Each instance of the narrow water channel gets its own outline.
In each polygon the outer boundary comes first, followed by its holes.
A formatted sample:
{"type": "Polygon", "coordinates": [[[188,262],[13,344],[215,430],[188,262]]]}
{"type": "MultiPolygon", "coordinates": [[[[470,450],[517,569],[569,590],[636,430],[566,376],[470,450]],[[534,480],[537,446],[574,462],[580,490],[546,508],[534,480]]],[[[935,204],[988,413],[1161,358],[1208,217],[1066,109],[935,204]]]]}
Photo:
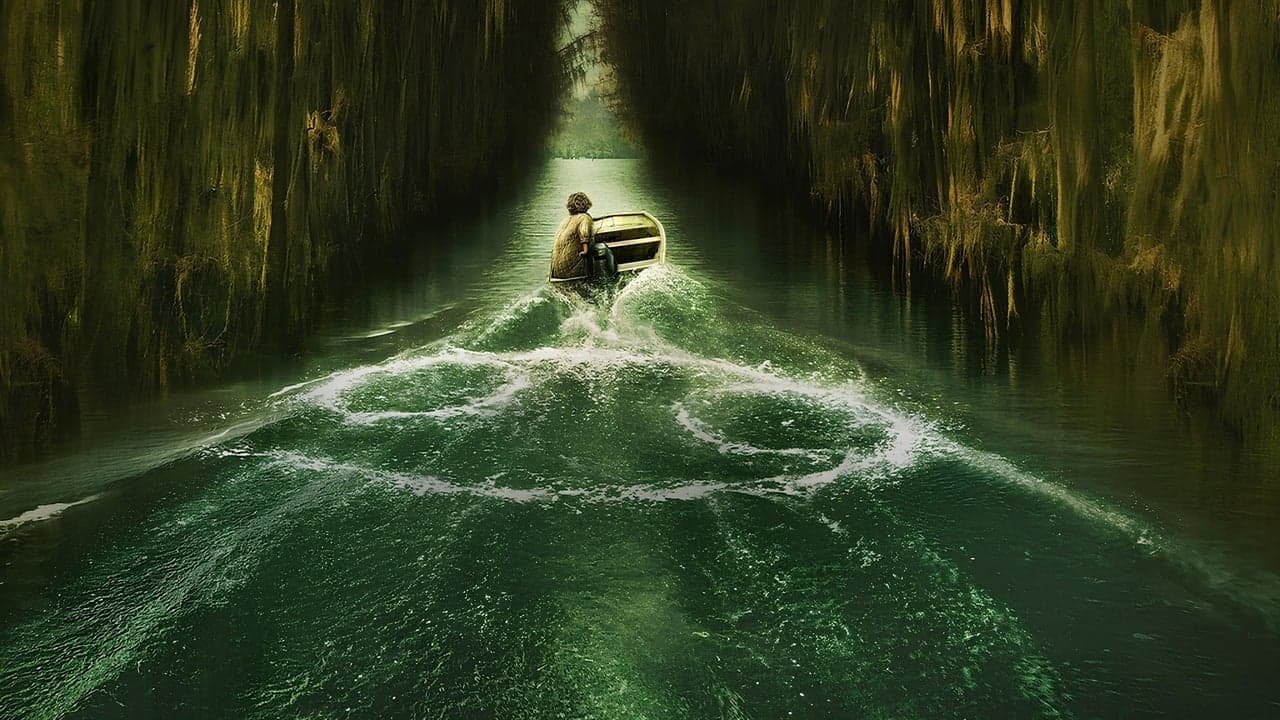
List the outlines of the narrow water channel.
{"type": "Polygon", "coordinates": [[[871,277],[853,253],[785,203],[727,181],[660,175],[643,160],[553,160],[512,203],[467,226],[435,231],[404,281],[337,306],[304,360],[246,381],[89,424],[85,442],[39,464],[7,470],[0,485],[0,717],[467,717],[665,718],[1266,716],[1280,713],[1280,556],[1269,527],[1280,514],[1272,458],[1239,450],[1229,437],[1171,417],[1161,388],[1128,387],[1098,370],[1076,382],[1049,371],[1031,352],[988,357],[943,300],[909,299],[871,277]],[[596,213],[646,208],[666,223],[669,265],[645,271],[614,291],[587,298],[545,284],[551,233],[572,190],[589,192],[596,213]]]}

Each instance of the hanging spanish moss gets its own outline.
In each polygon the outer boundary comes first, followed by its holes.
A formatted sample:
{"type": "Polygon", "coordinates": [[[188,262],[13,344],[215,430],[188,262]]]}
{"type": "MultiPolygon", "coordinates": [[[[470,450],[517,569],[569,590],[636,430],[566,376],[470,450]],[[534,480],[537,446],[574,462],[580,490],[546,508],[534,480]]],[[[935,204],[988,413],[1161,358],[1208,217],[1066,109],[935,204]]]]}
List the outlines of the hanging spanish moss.
{"type": "Polygon", "coordinates": [[[609,59],[620,79],[619,98],[650,144],[698,154],[772,178],[799,179],[834,217],[845,223],[866,222],[905,282],[920,268],[951,283],[993,340],[1032,326],[1045,342],[1099,347],[1122,326],[1137,326],[1177,394],[1215,399],[1229,423],[1250,435],[1274,435],[1280,414],[1280,261],[1272,235],[1280,222],[1280,77],[1272,70],[1280,54],[1280,2],[1176,2],[914,1],[903,3],[741,1],[597,0],[609,59]]]}
{"type": "Polygon", "coordinates": [[[32,0],[0,7],[0,387],[0,446],[28,446],[74,424],[77,390],[88,384],[131,391],[155,389],[218,373],[256,347],[288,347],[313,320],[319,288],[332,282],[339,259],[360,259],[385,246],[407,219],[428,211],[448,212],[454,201],[508,173],[541,147],[568,75],[555,43],[566,12],[563,0],[388,2],[201,0],[159,3],[32,0]]]}

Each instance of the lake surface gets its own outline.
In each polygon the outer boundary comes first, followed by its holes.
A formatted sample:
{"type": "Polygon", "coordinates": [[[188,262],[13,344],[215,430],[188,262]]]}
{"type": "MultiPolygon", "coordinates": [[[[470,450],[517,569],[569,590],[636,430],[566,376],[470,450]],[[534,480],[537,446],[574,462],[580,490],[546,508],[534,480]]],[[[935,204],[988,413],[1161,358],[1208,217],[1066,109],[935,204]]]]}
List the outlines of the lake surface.
{"type": "Polygon", "coordinates": [[[39,463],[0,471],[0,717],[452,718],[1255,717],[1280,715],[1280,552],[1272,524],[1280,513],[1273,456],[1244,450],[1210,424],[1180,417],[1157,382],[1143,387],[1089,354],[1070,360],[1024,351],[989,353],[942,296],[897,293],[867,272],[857,254],[785,202],[727,180],[658,172],[644,161],[554,161],[516,197],[468,225],[414,231],[424,243],[398,279],[336,306],[302,361],[263,370],[258,378],[129,410],[91,408],[83,441],[39,463]],[[646,208],[666,223],[669,262],[591,298],[546,285],[550,238],[569,192],[582,189],[595,200],[594,214],[646,208]],[[1055,372],[1057,364],[1089,360],[1089,370],[1055,372]]]}

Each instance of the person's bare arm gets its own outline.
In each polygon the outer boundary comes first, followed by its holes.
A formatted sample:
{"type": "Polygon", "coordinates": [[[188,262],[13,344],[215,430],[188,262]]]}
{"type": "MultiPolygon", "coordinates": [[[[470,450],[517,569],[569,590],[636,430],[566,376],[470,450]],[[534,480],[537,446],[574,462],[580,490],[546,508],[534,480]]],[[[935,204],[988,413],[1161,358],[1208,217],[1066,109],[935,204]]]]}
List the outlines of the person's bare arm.
{"type": "Polygon", "coordinates": [[[580,240],[581,248],[580,256],[586,256],[589,250],[590,243],[594,232],[594,226],[591,218],[588,214],[584,219],[579,221],[578,232],[580,240]]]}

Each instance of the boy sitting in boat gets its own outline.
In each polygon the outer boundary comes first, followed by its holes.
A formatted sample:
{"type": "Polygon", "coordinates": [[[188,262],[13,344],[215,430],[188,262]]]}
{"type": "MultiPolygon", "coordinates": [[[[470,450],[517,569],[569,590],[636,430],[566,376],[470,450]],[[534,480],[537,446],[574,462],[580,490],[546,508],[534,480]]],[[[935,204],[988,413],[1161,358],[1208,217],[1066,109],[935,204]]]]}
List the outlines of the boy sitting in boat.
{"type": "Polygon", "coordinates": [[[594,233],[594,223],[587,211],[593,204],[585,193],[575,192],[569,196],[566,205],[569,215],[561,223],[556,232],[553,248],[551,274],[553,278],[565,279],[586,276],[588,272],[587,254],[593,241],[594,233]]]}

